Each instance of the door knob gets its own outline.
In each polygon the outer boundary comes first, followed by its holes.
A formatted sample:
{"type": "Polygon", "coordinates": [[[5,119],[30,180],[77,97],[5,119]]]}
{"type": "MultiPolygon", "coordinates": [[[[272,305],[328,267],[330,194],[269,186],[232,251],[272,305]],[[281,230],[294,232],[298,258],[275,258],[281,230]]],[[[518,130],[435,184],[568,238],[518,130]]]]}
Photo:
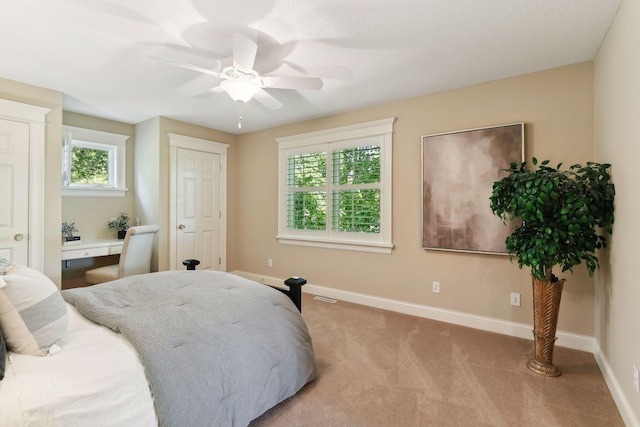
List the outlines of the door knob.
{"type": "Polygon", "coordinates": [[[20,233],[17,233],[14,237],[15,240],[18,241],[22,241],[24,238],[24,234],[20,233]]]}
{"type": "Polygon", "coordinates": [[[183,224],[180,224],[178,227],[180,230],[184,229],[187,227],[183,224]]]}

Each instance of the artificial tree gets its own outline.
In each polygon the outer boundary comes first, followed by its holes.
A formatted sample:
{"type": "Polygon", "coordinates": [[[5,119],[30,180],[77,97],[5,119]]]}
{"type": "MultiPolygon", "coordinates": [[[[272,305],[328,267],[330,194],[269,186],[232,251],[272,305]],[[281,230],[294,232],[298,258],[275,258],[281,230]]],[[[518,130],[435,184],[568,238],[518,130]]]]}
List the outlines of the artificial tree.
{"type": "Polygon", "coordinates": [[[535,358],[528,361],[527,366],[534,371],[547,376],[557,376],[562,373],[552,362],[560,299],[565,279],[558,279],[553,273],[554,266],[561,266],[562,270],[573,272],[573,267],[584,262],[590,276],[599,266],[596,250],[606,247],[606,234],[611,234],[614,220],[614,201],[615,189],[608,172],[612,165],[589,162],[584,166],[576,164],[565,170],[561,170],[562,163],[555,168],[548,166],[548,159],[538,164],[537,158],[532,158],[532,169],[524,161],[520,166],[513,162],[506,171],[508,175],[494,183],[490,203],[493,213],[505,220],[520,219],[520,223],[505,240],[507,249],[512,259],[516,256],[520,268],[526,266],[531,268],[534,303],[534,332],[535,358]]]}

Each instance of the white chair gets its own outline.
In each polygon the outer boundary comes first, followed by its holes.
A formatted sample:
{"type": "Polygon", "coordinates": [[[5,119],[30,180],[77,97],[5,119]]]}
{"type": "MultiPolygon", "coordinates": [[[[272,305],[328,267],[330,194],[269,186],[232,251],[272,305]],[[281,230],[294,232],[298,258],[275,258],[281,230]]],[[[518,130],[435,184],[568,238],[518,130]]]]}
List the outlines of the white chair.
{"type": "Polygon", "coordinates": [[[152,251],[155,234],[161,229],[156,225],[145,225],[143,226],[136,226],[128,228],[127,232],[124,239],[123,246],[119,261],[119,264],[105,266],[90,270],[85,272],[85,280],[88,285],[96,284],[114,280],[124,277],[139,274],[150,273],[152,251]]]}

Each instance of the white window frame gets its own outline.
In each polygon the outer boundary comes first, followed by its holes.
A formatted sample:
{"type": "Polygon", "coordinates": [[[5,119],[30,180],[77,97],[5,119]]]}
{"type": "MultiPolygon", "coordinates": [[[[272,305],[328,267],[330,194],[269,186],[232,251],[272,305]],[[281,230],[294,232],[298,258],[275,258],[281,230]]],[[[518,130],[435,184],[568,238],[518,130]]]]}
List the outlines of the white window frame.
{"type": "MultiPolygon", "coordinates": [[[[393,248],[392,237],[392,140],[394,117],[380,120],[315,132],[277,138],[279,155],[278,170],[278,241],[283,244],[390,254],[393,248]],[[321,189],[327,192],[327,229],[322,231],[312,230],[300,230],[287,227],[287,158],[292,155],[325,151],[330,158],[332,151],[360,146],[369,145],[373,141],[375,145],[380,145],[381,164],[380,179],[381,202],[380,211],[380,233],[351,233],[332,230],[331,222],[331,184],[321,189]]],[[[327,180],[331,181],[331,173],[327,173],[327,180]]]]}
{"type": "Polygon", "coordinates": [[[79,196],[84,197],[88,196],[105,197],[124,197],[127,191],[126,184],[126,142],[130,136],[118,134],[64,125],[63,130],[63,157],[62,196],[79,196]],[[88,184],[74,184],[69,182],[71,167],[72,147],[106,150],[109,154],[109,184],[104,186],[88,184]]]}

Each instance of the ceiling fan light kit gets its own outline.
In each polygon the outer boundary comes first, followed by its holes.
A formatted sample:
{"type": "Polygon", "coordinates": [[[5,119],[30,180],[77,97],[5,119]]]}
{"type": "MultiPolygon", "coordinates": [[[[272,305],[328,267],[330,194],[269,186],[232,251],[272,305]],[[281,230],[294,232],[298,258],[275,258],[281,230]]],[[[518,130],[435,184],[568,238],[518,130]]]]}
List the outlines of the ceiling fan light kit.
{"type": "Polygon", "coordinates": [[[242,78],[232,78],[234,79],[223,80],[220,84],[221,88],[235,101],[240,102],[247,102],[262,88],[256,81],[242,78]]]}

